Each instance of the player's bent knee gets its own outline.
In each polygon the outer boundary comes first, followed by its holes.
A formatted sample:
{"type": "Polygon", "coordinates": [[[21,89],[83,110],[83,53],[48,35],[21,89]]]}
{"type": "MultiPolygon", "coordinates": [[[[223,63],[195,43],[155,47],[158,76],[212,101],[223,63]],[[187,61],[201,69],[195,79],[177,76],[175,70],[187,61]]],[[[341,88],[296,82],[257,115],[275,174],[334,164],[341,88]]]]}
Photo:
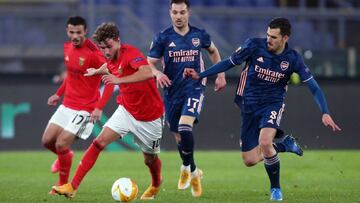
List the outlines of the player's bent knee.
{"type": "Polygon", "coordinates": [[[55,142],[50,139],[43,137],[42,136],[41,142],[44,147],[46,147],[52,143],[53,143],[55,142]]]}
{"type": "Polygon", "coordinates": [[[250,167],[255,166],[258,162],[258,160],[250,159],[243,159],[243,162],[245,166],[250,167]]]}
{"type": "Polygon", "coordinates": [[[259,146],[261,149],[261,150],[269,148],[271,148],[273,141],[272,143],[272,139],[266,139],[268,138],[262,139],[260,137],[259,142],[259,146]]]}
{"type": "Polygon", "coordinates": [[[255,152],[257,151],[252,151],[248,152],[243,152],[242,156],[243,162],[246,165],[244,166],[250,167],[255,165],[261,161],[261,159],[255,152]]]}
{"type": "Polygon", "coordinates": [[[149,165],[148,166],[153,164],[156,159],[157,159],[157,155],[155,154],[144,154],[144,161],[145,165],[149,165]]]}

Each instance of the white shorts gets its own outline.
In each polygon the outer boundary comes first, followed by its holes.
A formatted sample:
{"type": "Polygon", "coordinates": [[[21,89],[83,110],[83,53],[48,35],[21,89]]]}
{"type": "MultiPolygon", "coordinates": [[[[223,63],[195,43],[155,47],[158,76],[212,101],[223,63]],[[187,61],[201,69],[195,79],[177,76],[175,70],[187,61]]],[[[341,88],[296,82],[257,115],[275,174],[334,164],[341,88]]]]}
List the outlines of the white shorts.
{"type": "Polygon", "coordinates": [[[140,147],[143,152],[151,154],[156,154],[160,152],[160,141],[162,136],[163,122],[162,118],[159,118],[153,121],[145,122],[136,120],[121,104],[117,109],[105,124],[105,126],[111,129],[117,133],[122,137],[131,131],[135,135],[134,142],[140,147]]]}
{"type": "Polygon", "coordinates": [[[52,123],[57,125],[61,127],[65,130],[84,140],[88,138],[91,135],[94,125],[90,120],[90,113],[86,111],[81,111],[73,110],[64,106],[65,105],[60,105],[49,121],[49,124],[52,123]]]}

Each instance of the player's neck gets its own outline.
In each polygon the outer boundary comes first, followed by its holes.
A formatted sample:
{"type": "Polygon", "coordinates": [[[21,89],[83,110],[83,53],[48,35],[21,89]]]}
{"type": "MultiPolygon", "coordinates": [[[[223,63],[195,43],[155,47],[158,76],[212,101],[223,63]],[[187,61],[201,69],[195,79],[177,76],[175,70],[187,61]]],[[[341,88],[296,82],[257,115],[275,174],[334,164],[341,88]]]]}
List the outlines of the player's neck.
{"type": "Polygon", "coordinates": [[[281,47],[277,50],[275,52],[276,55],[279,55],[283,53],[285,49],[285,45],[281,47]]]}
{"type": "Polygon", "coordinates": [[[190,28],[188,25],[186,26],[185,26],[181,28],[179,28],[175,26],[173,26],[176,33],[178,33],[178,34],[183,36],[187,34],[189,32],[190,28]]]}
{"type": "Polygon", "coordinates": [[[79,48],[83,47],[84,43],[85,44],[87,38],[83,38],[85,39],[78,45],[74,47],[79,48]]]}
{"type": "Polygon", "coordinates": [[[120,54],[121,44],[119,44],[119,46],[114,56],[113,61],[117,61],[118,59],[119,57],[120,59],[120,54]]]}

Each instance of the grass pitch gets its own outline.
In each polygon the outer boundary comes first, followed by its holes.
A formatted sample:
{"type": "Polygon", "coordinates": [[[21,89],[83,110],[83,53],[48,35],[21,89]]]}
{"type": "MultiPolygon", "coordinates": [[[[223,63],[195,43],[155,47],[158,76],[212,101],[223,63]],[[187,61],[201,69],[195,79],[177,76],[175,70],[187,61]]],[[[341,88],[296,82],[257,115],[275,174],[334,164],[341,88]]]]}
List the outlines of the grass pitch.
{"type": "MultiPolygon", "coordinates": [[[[57,181],[57,174],[51,174],[49,170],[50,166],[55,157],[52,153],[45,152],[0,152],[0,202],[69,202],[73,203],[80,202],[115,202],[112,198],[110,192],[112,184],[119,177],[132,177],[139,186],[138,198],[147,187],[151,181],[147,167],[143,163],[142,153],[137,152],[103,152],[92,170],[88,173],[78,191],[77,196],[70,201],[62,196],[51,196],[47,194],[51,187],[57,181]]],[[[196,152],[196,161],[199,167],[204,170],[203,187],[203,196],[199,198],[193,198],[189,189],[185,191],[177,191],[177,181],[179,173],[180,160],[176,152],[164,152],[160,155],[163,165],[163,183],[161,191],[155,200],[150,202],[184,203],[189,202],[219,203],[232,202],[269,202],[269,182],[262,163],[248,169],[242,164],[240,152],[208,151],[196,152]]],[[[293,154],[281,154],[281,183],[284,196],[284,202],[360,202],[360,151],[305,151],[304,156],[300,157],[293,154]]],[[[79,151],[75,153],[71,176],[71,178],[83,153],[79,151]]],[[[138,199],[133,202],[142,202],[138,199]]]]}

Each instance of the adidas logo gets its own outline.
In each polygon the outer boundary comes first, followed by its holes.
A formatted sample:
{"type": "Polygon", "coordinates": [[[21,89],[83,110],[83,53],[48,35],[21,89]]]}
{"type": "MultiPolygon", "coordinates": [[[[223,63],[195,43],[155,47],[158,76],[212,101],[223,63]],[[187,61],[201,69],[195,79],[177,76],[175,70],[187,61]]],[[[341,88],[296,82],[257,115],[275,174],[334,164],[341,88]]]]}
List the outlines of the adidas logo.
{"type": "Polygon", "coordinates": [[[175,43],[173,42],[172,41],[169,45],[169,47],[176,47],[175,43]]]}
{"type": "Polygon", "coordinates": [[[257,61],[264,63],[262,62],[264,62],[263,57],[259,57],[258,59],[257,57],[257,61]]]}

